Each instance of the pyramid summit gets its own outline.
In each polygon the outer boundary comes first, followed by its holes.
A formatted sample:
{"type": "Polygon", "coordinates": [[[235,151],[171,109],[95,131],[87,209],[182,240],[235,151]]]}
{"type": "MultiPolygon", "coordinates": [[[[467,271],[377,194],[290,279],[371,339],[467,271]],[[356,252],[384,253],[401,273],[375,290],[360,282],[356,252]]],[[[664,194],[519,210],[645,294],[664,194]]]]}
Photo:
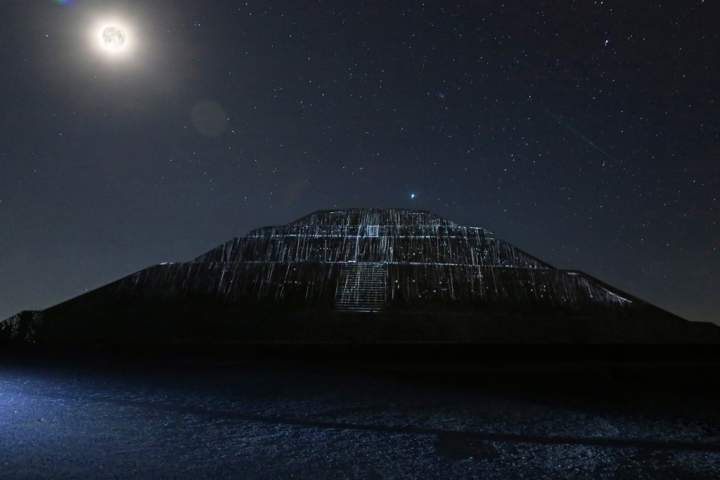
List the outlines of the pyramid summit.
{"type": "Polygon", "coordinates": [[[44,311],[24,312],[0,323],[0,337],[6,342],[51,344],[74,343],[264,343],[268,342],[333,343],[417,342],[422,343],[635,343],[720,342],[720,327],[687,321],[577,270],[560,270],[478,226],[463,226],[425,210],[353,208],[317,211],[285,225],[258,228],[213,249],[188,262],[157,264],[44,311]]]}

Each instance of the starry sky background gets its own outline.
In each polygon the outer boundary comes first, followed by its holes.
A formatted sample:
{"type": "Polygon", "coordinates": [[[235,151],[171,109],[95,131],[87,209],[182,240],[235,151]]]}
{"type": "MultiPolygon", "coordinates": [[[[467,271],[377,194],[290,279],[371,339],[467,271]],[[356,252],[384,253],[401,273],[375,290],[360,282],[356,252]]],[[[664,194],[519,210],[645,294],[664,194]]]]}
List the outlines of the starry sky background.
{"type": "Polygon", "coordinates": [[[160,261],[186,260],[255,227],[288,222],[315,209],[356,206],[425,208],[463,224],[480,226],[559,267],[577,268],[689,319],[720,322],[720,128],[720,34],[717,3],[700,1],[390,2],[155,0],[151,2],[3,0],[0,36],[0,318],[24,309],[43,308],[160,261]],[[85,33],[89,22],[110,11],[132,20],[136,44],[133,58],[112,63],[89,52],[85,33]]]}

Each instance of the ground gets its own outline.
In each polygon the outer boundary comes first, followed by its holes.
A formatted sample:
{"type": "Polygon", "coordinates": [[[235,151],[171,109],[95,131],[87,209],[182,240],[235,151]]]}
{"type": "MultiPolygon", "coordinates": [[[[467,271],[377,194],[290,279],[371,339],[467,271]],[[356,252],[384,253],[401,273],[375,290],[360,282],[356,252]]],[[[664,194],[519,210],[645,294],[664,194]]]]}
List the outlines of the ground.
{"type": "Polygon", "coordinates": [[[716,396],[654,388],[605,388],[611,378],[589,387],[588,382],[541,388],[537,378],[526,388],[527,377],[497,380],[474,373],[475,382],[452,381],[443,375],[430,376],[323,365],[234,361],[198,367],[194,365],[110,367],[47,366],[7,363],[0,367],[0,478],[465,478],[504,479],[625,478],[629,479],[714,478],[720,477],[720,418],[716,396]]]}

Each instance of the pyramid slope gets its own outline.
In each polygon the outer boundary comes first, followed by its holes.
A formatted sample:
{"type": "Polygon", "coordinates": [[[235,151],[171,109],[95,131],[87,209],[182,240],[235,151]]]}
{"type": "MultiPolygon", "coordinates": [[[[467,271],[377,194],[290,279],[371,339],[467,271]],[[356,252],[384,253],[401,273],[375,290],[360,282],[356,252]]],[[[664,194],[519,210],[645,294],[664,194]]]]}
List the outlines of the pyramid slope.
{"type": "Polygon", "coordinates": [[[479,227],[462,226],[426,211],[399,209],[344,209],[318,211],[286,225],[260,228],[217,247],[191,261],[153,266],[41,312],[24,312],[0,324],[0,336],[7,341],[46,343],[78,342],[119,343],[146,342],[301,342],[359,343],[390,342],[513,343],[662,342],[720,342],[720,328],[681,319],[579,271],[557,269],[479,227]]]}

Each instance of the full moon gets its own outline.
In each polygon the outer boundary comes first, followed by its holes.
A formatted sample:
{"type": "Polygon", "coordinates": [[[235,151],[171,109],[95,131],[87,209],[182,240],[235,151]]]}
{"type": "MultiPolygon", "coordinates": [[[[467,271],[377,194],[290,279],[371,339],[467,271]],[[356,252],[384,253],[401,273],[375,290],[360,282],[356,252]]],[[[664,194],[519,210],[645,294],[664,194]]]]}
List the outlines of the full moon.
{"type": "Polygon", "coordinates": [[[104,28],[102,32],[102,40],[105,47],[109,49],[116,50],[122,49],[125,45],[126,41],[126,35],[124,31],[119,28],[113,26],[109,26],[104,28]]]}
{"type": "Polygon", "coordinates": [[[98,53],[114,61],[120,59],[129,57],[135,48],[135,37],[129,23],[117,18],[105,18],[97,21],[92,25],[91,32],[91,41],[93,46],[98,53]]]}

